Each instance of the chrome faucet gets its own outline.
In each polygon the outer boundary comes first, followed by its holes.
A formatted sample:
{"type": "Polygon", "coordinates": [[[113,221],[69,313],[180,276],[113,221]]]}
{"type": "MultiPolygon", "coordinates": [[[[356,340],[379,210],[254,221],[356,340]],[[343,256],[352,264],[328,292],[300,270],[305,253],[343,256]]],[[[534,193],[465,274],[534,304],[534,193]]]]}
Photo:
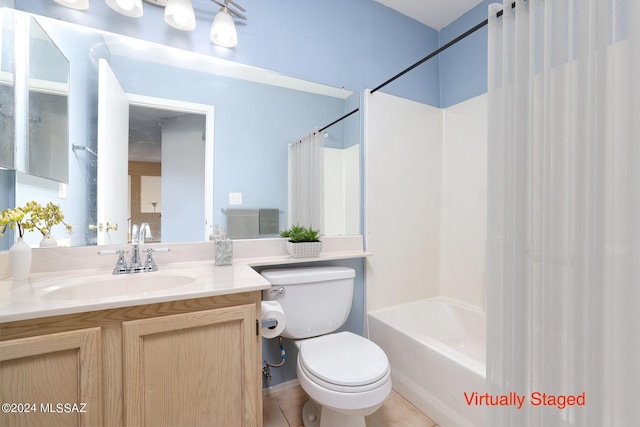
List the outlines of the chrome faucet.
{"type": "Polygon", "coordinates": [[[144,243],[146,238],[148,239],[152,238],[149,224],[145,222],[139,225],[136,224],[132,225],[131,235],[132,255],[130,264],[126,265],[125,254],[129,252],[123,249],[117,250],[102,250],[97,253],[100,255],[110,255],[114,254],[118,255],[118,259],[112,274],[123,274],[158,271],[158,267],[155,262],[153,255],[154,252],[169,252],[170,248],[148,248],[142,252],[147,252],[146,260],[143,265],[140,255],[140,244],[144,243]]]}
{"type": "Polygon", "coordinates": [[[145,238],[152,238],[150,227],[147,222],[144,222],[138,226],[137,224],[133,224],[131,234],[132,254],[131,261],[129,266],[129,270],[133,272],[139,271],[143,269],[144,267],[141,260],[139,252],[139,246],[145,242],[145,238]]]}

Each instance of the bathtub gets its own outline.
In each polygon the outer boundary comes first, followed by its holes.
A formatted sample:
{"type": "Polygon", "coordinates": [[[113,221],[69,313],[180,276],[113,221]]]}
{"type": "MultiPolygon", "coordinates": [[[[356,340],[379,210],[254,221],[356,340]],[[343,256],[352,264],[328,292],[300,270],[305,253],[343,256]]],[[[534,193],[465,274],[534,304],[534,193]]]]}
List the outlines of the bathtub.
{"type": "Polygon", "coordinates": [[[474,392],[486,394],[486,317],[483,312],[472,306],[445,298],[435,298],[412,302],[368,313],[369,337],[385,351],[391,364],[393,388],[404,397],[441,426],[484,426],[485,407],[467,404],[465,397],[474,392]]]}

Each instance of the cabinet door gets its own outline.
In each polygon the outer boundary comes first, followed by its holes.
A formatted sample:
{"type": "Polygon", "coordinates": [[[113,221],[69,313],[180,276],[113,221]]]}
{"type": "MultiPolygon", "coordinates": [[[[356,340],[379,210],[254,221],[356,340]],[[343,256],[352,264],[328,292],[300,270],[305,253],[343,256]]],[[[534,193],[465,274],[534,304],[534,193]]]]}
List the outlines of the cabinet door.
{"type": "Polygon", "coordinates": [[[256,304],[243,305],[127,322],[123,322],[125,424],[144,426],[184,425],[197,426],[255,426],[262,424],[260,375],[256,357],[257,346],[256,331],[256,304]]]}
{"type": "Polygon", "coordinates": [[[100,327],[0,342],[0,402],[3,406],[0,416],[0,425],[81,426],[100,425],[102,421],[101,390],[101,338],[100,327]]]}

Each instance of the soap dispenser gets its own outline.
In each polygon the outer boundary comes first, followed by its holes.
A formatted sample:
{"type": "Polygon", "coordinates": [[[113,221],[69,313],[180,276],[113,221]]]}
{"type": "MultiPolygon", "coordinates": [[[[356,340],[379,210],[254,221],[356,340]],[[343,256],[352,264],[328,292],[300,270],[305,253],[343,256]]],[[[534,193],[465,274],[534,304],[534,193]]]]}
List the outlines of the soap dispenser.
{"type": "Polygon", "coordinates": [[[227,237],[224,228],[219,232],[221,233],[214,232],[215,252],[215,265],[231,265],[233,262],[233,244],[232,240],[227,237]]]}

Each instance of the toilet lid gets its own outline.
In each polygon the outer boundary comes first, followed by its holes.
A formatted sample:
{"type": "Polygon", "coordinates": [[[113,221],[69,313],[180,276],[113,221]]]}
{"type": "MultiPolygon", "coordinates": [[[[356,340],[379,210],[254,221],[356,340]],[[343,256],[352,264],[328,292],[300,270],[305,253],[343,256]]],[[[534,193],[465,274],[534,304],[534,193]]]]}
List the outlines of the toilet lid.
{"type": "Polygon", "coordinates": [[[374,383],[387,375],[389,368],[388,360],[382,349],[374,343],[361,336],[348,332],[341,332],[306,340],[301,343],[299,351],[299,360],[303,365],[307,372],[320,379],[329,383],[342,386],[356,387],[374,383]]]}

